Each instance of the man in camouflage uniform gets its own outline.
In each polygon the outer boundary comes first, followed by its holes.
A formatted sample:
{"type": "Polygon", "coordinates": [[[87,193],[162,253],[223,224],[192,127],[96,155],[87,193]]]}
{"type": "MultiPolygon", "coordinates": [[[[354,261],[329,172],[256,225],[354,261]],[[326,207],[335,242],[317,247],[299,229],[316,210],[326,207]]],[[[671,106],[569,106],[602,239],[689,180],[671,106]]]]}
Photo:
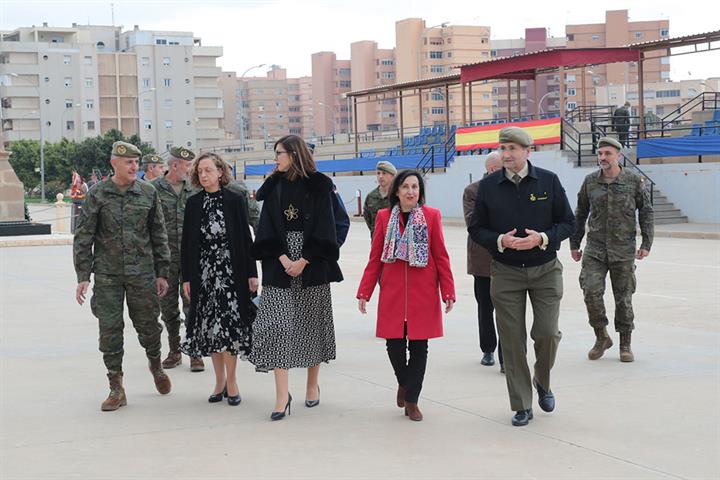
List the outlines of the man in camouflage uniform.
{"type": "MultiPolygon", "coordinates": [[[[195,155],[192,151],[181,146],[169,149],[168,170],[166,174],[153,180],[152,183],[158,193],[162,207],[168,238],[171,257],[168,280],[168,293],[160,301],[163,322],[167,331],[169,350],[168,357],[161,363],[164,369],[174,368],[182,363],[182,356],[180,350],[180,331],[181,317],[178,297],[181,297],[185,318],[187,318],[189,309],[188,301],[181,292],[182,287],[180,251],[186,201],[195,191],[188,180],[189,175],[195,155]]],[[[192,357],[190,363],[191,372],[199,372],[204,370],[204,363],[201,357],[192,357]]]]}
{"type": "Polygon", "coordinates": [[[149,182],[155,179],[163,176],[164,163],[161,157],[155,154],[147,154],[142,157],[141,164],[141,168],[143,172],[142,179],[149,182]]]}
{"type": "Polygon", "coordinates": [[[619,165],[621,144],[612,137],[604,137],[598,140],[598,162],[601,170],[587,175],[579,191],[576,212],[576,230],[570,238],[571,257],[576,261],[582,260],[580,283],[588,313],[590,325],[595,329],[596,342],[588,354],[590,360],[597,360],[613,345],[606,328],[608,321],[603,299],[606,275],[609,271],[615,302],[615,329],[620,335],[620,361],[631,362],[635,359],[631,349],[631,333],[634,328],[632,302],[632,295],[636,289],[635,259],[641,260],[649,255],[654,233],[654,215],[647,186],[642,178],[619,165]],[[636,209],[642,237],[640,249],[636,251],[636,209]],[[584,253],[580,248],[588,218],[588,236],[584,253]]]}
{"type": "Polygon", "coordinates": [[[366,197],[363,208],[363,216],[372,237],[374,230],[377,212],[381,209],[391,207],[387,196],[397,171],[395,167],[392,163],[385,161],[379,161],[376,166],[376,177],[378,185],[374,190],[370,191],[366,197]]]}
{"type": "Polygon", "coordinates": [[[76,300],[81,305],[85,302],[91,273],[95,273],[91,309],[99,321],[99,348],[102,353],[110,384],[110,394],[100,407],[104,411],[116,410],[127,402],[122,382],[123,336],[124,325],[123,302],[127,302],[130,317],[149,361],[149,367],[159,394],[168,394],[171,390],[171,382],[161,367],[161,326],[158,321],[159,309],[158,298],[166,294],[170,254],[162,209],[155,188],[147,182],[136,180],[140,150],[134,145],[118,141],[113,144],[111,159],[114,176],[99,183],[88,193],[74,239],[74,262],[77,278],[76,300]]]}
{"type": "Polygon", "coordinates": [[[232,179],[228,185],[225,188],[244,197],[248,210],[248,221],[254,232],[255,232],[259,221],[260,213],[260,208],[258,203],[254,196],[251,196],[245,183],[242,179],[232,179]]]}

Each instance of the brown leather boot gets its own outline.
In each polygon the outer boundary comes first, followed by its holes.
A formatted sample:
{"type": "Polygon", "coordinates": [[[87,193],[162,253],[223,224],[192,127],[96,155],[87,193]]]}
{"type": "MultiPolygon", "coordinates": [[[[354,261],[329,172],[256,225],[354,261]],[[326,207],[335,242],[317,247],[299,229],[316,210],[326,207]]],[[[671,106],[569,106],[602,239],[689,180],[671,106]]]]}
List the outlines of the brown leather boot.
{"type": "Polygon", "coordinates": [[[398,386],[396,398],[396,402],[398,407],[401,408],[405,407],[405,397],[406,387],[402,386],[398,386]]]}
{"type": "Polygon", "coordinates": [[[630,332],[626,333],[620,333],[620,362],[634,362],[634,355],[631,349],[631,333],[630,332]]]}
{"type": "Polygon", "coordinates": [[[410,420],[415,421],[423,421],[423,416],[421,412],[418,407],[418,403],[407,402],[406,400],[405,405],[405,415],[409,417],[410,420]]]}
{"type": "Polygon", "coordinates": [[[594,328],[596,339],[595,343],[591,350],[588,353],[588,358],[591,360],[596,360],[600,358],[604,355],[605,350],[609,349],[614,344],[608,334],[606,327],[601,328],[594,328]]]}
{"type": "Polygon", "coordinates": [[[204,371],[205,368],[203,360],[201,357],[191,357],[190,364],[190,368],[192,372],[200,372],[204,371]]]}
{"type": "Polygon", "coordinates": [[[169,337],[169,352],[167,357],[162,363],[162,367],[165,369],[169,369],[174,368],[182,363],[182,356],[180,350],[180,336],[175,336],[173,337],[169,337]]]}
{"type": "Polygon", "coordinates": [[[114,411],[123,406],[127,405],[127,401],[124,389],[122,384],[123,372],[109,372],[107,376],[109,380],[110,392],[106,400],[101,403],[101,411],[114,411]]]}
{"type": "Polygon", "coordinates": [[[160,357],[155,358],[149,358],[149,369],[153,376],[155,384],[157,391],[161,394],[166,394],[170,393],[171,389],[171,383],[169,378],[164,371],[161,365],[160,357]]]}

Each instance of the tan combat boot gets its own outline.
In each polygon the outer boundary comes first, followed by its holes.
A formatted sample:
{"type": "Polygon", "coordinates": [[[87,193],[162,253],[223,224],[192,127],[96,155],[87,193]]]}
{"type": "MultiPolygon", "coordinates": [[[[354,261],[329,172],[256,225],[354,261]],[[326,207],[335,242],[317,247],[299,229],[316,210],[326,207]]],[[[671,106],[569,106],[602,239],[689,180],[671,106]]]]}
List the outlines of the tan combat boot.
{"type": "Polygon", "coordinates": [[[158,392],[162,394],[166,394],[170,393],[171,389],[171,383],[169,378],[166,374],[162,368],[161,364],[160,357],[155,358],[149,358],[149,369],[153,376],[156,388],[158,392]]]}
{"type": "Polygon", "coordinates": [[[182,356],[180,350],[180,336],[175,336],[173,337],[169,337],[169,352],[167,357],[162,363],[162,367],[165,369],[170,369],[180,365],[182,362],[182,356]]]}
{"type": "Polygon", "coordinates": [[[631,349],[631,333],[620,333],[620,362],[634,362],[634,355],[631,349]]]}
{"type": "Polygon", "coordinates": [[[123,372],[109,372],[107,375],[109,380],[110,392],[106,400],[101,405],[101,411],[114,411],[123,406],[127,405],[127,401],[124,389],[122,384],[123,372]]]}
{"type": "Polygon", "coordinates": [[[606,326],[601,328],[594,328],[595,333],[596,337],[596,341],[593,347],[588,353],[588,358],[591,360],[596,360],[602,357],[605,351],[611,347],[612,347],[613,343],[607,331],[606,326]]]}
{"type": "Polygon", "coordinates": [[[190,364],[190,368],[192,372],[200,372],[204,371],[205,368],[203,360],[201,357],[191,357],[190,364]]]}

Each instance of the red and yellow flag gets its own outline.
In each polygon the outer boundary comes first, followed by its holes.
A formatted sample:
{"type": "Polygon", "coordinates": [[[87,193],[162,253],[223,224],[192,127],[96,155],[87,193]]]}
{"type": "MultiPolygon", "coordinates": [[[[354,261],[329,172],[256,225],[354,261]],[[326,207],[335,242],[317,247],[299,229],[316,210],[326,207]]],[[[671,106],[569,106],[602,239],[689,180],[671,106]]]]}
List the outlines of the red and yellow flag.
{"type": "Polygon", "coordinates": [[[560,143],[560,128],[561,118],[555,118],[479,126],[459,128],[456,132],[456,151],[464,151],[485,148],[496,148],[499,144],[499,131],[508,126],[516,126],[525,129],[533,139],[535,145],[539,145],[560,143]]]}

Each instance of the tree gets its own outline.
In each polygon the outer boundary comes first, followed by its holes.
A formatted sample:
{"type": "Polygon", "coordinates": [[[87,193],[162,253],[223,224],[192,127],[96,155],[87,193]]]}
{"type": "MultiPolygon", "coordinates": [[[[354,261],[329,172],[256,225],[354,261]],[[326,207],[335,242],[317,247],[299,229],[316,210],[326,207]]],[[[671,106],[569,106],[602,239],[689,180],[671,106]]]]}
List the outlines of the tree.
{"type": "Polygon", "coordinates": [[[23,184],[26,194],[30,192],[39,185],[40,179],[40,174],[34,170],[39,167],[40,149],[39,142],[32,140],[19,140],[13,142],[10,149],[11,153],[9,161],[19,179],[23,184]]]}

